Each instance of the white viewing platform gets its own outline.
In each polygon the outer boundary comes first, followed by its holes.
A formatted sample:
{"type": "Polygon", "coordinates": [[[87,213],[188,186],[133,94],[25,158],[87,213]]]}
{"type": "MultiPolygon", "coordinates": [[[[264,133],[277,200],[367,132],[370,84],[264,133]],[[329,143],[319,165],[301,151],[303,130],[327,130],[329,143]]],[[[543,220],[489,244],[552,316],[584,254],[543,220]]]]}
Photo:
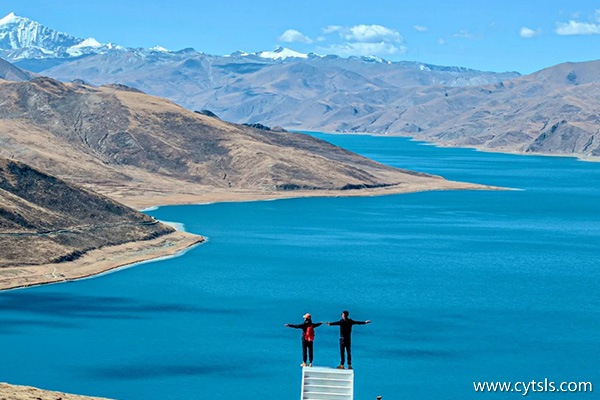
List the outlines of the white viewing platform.
{"type": "Polygon", "coordinates": [[[354,375],[353,370],[337,369],[321,367],[303,367],[302,372],[302,385],[301,400],[353,400],[354,375]]]}

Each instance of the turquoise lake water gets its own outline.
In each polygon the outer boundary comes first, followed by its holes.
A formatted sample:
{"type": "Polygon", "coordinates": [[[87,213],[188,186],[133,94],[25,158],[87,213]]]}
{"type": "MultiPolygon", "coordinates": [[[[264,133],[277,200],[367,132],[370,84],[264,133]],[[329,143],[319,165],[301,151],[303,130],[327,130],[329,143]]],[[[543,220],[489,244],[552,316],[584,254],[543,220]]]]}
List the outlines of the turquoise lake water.
{"type": "MultiPolygon", "coordinates": [[[[163,207],[148,213],[162,220],[182,222],[188,231],[208,236],[209,241],[176,258],[147,264],[88,280],[0,293],[0,381],[71,392],[123,399],[298,399],[300,394],[300,331],[285,328],[284,323],[300,323],[305,312],[311,312],[315,321],[336,320],[345,308],[355,320],[373,319],[372,325],[354,327],[355,399],[462,399],[518,399],[521,394],[480,394],[473,391],[473,381],[590,381],[598,387],[593,394],[529,393],[531,398],[599,399],[600,377],[600,165],[567,158],[519,156],[478,152],[466,149],[441,149],[400,138],[315,135],[390,165],[443,175],[447,178],[519,189],[514,191],[454,191],[360,198],[321,198],[239,203],[163,207]]],[[[323,326],[316,329],[315,365],[338,365],[337,329],[323,326]]]]}

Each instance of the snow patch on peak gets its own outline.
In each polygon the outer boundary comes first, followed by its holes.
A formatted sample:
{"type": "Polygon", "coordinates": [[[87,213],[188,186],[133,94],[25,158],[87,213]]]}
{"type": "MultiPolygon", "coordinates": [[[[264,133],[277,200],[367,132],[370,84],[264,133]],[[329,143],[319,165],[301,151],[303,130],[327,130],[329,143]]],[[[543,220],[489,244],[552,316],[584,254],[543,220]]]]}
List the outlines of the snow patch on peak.
{"type": "Polygon", "coordinates": [[[78,43],[74,45],[67,48],[66,53],[74,57],[80,56],[88,53],[93,52],[97,49],[102,48],[104,45],[100,43],[94,38],[91,37],[84,40],[82,40],[78,43]]]}
{"type": "Polygon", "coordinates": [[[170,52],[171,51],[159,45],[157,45],[149,49],[150,51],[166,53],[170,52]]]}
{"type": "Polygon", "coordinates": [[[104,46],[100,43],[94,38],[91,37],[84,40],[80,43],[76,45],[72,46],[72,48],[92,47],[100,47],[104,46]]]}
{"type": "Polygon", "coordinates": [[[19,22],[17,21],[24,19],[14,14],[16,13],[12,12],[1,19],[0,20],[0,25],[3,25],[15,22],[19,22]]]}
{"type": "Polygon", "coordinates": [[[293,50],[283,47],[279,47],[272,51],[265,51],[256,53],[259,57],[271,59],[275,60],[280,59],[282,60],[288,58],[308,58],[308,55],[303,53],[297,52],[293,50]]]}

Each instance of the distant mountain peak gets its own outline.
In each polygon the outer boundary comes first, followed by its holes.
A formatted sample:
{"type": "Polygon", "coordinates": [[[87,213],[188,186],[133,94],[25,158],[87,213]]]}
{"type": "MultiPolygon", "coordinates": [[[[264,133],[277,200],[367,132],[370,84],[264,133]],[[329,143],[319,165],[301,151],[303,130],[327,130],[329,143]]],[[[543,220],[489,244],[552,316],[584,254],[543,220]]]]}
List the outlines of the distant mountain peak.
{"type": "Polygon", "coordinates": [[[283,60],[287,58],[308,58],[307,54],[302,53],[280,46],[272,51],[264,51],[255,53],[258,57],[277,60],[279,59],[283,60]]]}
{"type": "Polygon", "coordinates": [[[12,31],[15,32],[21,31],[28,27],[41,28],[45,28],[37,22],[24,17],[18,16],[13,12],[12,12],[0,19],[0,32],[4,33],[12,31]]]}
{"type": "Polygon", "coordinates": [[[0,20],[0,49],[11,51],[18,53],[17,57],[10,57],[10,53],[7,58],[12,59],[18,58],[23,55],[28,56],[29,54],[52,55],[61,48],[63,52],[68,48],[84,42],[84,39],[80,39],[62,32],[55,31],[29,19],[16,16],[13,12],[0,20]],[[22,52],[25,50],[29,50],[29,52],[22,52]]]}
{"type": "Polygon", "coordinates": [[[92,37],[91,37],[84,40],[76,46],[81,47],[100,47],[103,45],[102,44],[92,37]]]}

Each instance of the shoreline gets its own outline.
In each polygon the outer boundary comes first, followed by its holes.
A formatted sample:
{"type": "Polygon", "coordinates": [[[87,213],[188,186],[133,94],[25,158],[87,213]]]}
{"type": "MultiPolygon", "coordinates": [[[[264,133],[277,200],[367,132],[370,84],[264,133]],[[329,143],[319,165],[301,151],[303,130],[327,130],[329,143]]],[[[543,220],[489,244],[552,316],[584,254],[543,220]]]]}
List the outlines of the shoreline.
{"type": "MultiPolygon", "coordinates": [[[[170,222],[178,228],[175,232],[147,241],[137,241],[93,250],[74,261],[33,266],[21,266],[17,265],[0,269],[0,291],[14,290],[49,284],[67,282],[97,277],[141,264],[181,255],[196,245],[206,242],[206,237],[185,232],[182,224],[170,222]]],[[[409,183],[383,187],[340,191],[313,190],[283,192],[267,191],[221,191],[217,190],[201,193],[138,195],[114,194],[113,198],[134,208],[152,211],[162,206],[175,205],[194,205],[230,202],[268,201],[299,198],[320,197],[364,197],[436,191],[459,190],[511,190],[506,188],[436,179],[433,186],[430,181],[423,183],[409,183]]]]}
{"type": "Polygon", "coordinates": [[[21,266],[7,267],[0,269],[0,291],[15,290],[56,283],[61,283],[97,277],[123,269],[132,267],[139,264],[151,262],[182,255],[193,247],[207,241],[204,237],[180,231],[176,231],[151,240],[131,242],[115,246],[109,246],[93,250],[85,254],[80,258],[73,261],[33,266],[21,266]]]}
{"type": "MultiPolygon", "coordinates": [[[[47,284],[67,282],[95,277],[147,262],[158,261],[165,258],[181,255],[192,247],[206,241],[205,237],[185,232],[183,224],[171,222],[164,222],[176,228],[175,232],[147,241],[130,242],[116,246],[111,246],[93,250],[73,261],[32,266],[11,266],[0,269],[0,291],[21,289],[47,284]]],[[[500,187],[450,181],[441,178],[422,182],[413,182],[384,187],[349,190],[312,190],[281,192],[271,191],[231,191],[215,190],[193,193],[161,193],[128,195],[122,192],[112,195],[114,199],[135,208],[151,211],[165,205],[193,205],[226,202],[268,201],[284,199],[316,197],[365,197],[433,191],[460,190],[508,190],[500,187]]]]}

